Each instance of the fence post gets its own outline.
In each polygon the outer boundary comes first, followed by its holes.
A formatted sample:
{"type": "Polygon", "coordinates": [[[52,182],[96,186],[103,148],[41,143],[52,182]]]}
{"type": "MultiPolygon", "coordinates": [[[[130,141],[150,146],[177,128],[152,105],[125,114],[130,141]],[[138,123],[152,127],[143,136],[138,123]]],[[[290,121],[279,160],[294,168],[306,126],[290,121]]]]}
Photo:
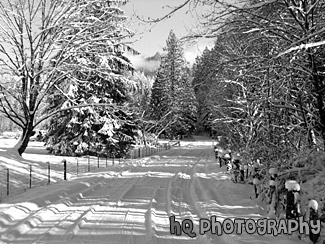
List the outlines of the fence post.
{"type": "Polygon", "coordinates": [[[141,150],[140,146],[138,150],[139,152],[139,158],[141,158],[141,150]]]}
{"type": "Polygon", "coordinates": [[[115,164],[114,159],[115,157],[113,153],[112,164],[114,165],[115,164]]]}
{"type": "Polygon", "coordinates": [[[50,184],[50,164],[51,163],[47,162],[48,166],[48,184],[50,184]]]}
{"type": "Polygon", "coordinates": [[[77,175],[78,177],[79,169],[79,165],[78,158],[76,158],[77,160],[77,175]]]}
{"type": "Polygon", "coordinates": [[[66,169],[66,160],[64,159],[61,161],[63,162],[64,170],[64,180],[66,180],[66,172],[67,174],[66,169]]]}
{"type": "Polygon", "coordinates": [[[31,189],[32,187],[32,165],[30,165],[30,182],[29,183],[31,189]]]}
{"type": "Polygon", "coordinates": [[[9,194],[10,185],[9,182],[9,168],[7,168],[7,197],[9,194]]]}
{"type": "Polygon", "coordinates": [[[97,163],[99,169],[99,154],[97,154],[97,163]]]}
{"type": "Polygon", "coordinates": [[[88,154],[88,172],[90,172],[90,156],[88,154]]]}

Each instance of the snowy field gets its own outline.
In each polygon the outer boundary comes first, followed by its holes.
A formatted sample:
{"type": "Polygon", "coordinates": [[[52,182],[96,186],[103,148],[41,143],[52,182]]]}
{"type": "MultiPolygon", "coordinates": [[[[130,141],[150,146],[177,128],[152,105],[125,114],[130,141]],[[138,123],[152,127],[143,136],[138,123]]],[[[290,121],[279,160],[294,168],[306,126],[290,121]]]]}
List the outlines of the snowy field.
{"type": "MultiPolygon", "coordinates": [[[[180,148],[175,148],[169,151],[163,151],[154,156],[138,159],[130,160],[122,164],[98,169],[90,173],[85,173],[77,177],[71,176],[69,180],[45,186],[34,188],[10,198],[6,198],[0,205],[0,243],[100,243],[111,244],[206,243],[231,244],[242,243],[271,244],[309,243],[307,239],[299,240],[297,236],[280,235],[276,236],[252,234],[224,234],[220,236],[208,232],[204,235],[199,235],[199,219],[215,216],[221,221],[226,218],[250,218],[256,220],[266,216],[266,207],[260,202],[249,198],[253,193],[253,187],[249,185],[232,183],[228,174],[216,162],[212,148],[212,141],[182,143],[180,148]],[[180,236],[170,234],[170,228],[169,217],[175,215],[177,220],[191,219],[194,224],[193,232],[198,233],[193,239],[183,232],[180,236]]],[[[44,162],[48,160],[48,155],[38,154],[38,160],[44,162]]],[[[37,147],[34,141],[29,151],[35,153],[37,147]]],[[[0,154],[5,155],[5,149],[1,149],[0,154]]],[[[28,152],[24,157],[28,158],[28,152]]]]}

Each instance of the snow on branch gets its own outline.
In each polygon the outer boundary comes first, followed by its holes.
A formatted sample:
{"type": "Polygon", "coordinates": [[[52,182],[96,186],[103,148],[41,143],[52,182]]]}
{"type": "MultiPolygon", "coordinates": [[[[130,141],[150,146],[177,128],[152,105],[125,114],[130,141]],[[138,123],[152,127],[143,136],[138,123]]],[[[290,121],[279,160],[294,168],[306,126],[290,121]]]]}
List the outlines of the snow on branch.
{"type": "Polygon", "coordinates": [[[254,4],[247,6],[242,7],[242,9],[249,10],[247,9],[259,8],[264,6],[270,4],[277,2],[277,0],[270,0],[268,1],[264,1],[254,4]]]}
{"type": "Polygon", "coordinates": [[[241,33],[246,34],[258,31],[260,32],[262,30],[259,28],[254,28],[247,31],[241,33]]]}
{"type": "Polygon", "coordinates": [[[307,51],[307,49],[320,46],[325,45],[325,40],[317,42],[315,42],[306,44],[302,44],[298,46],[292,47],[285,51],[277,55],[277,59],[278,58],[293,51],[306,49],[307,51]]]}
{"type": "Polygon", "coordinates": [[[241,86],[243,90],[247,90],[247,89],[242,83],[232,80],[228,80],[224,79],[226,80],[221,80],[220,83],[226,83],[235,84],[241,86]]]}
{"type": "Polygon", "coordinates": [[[80,108],[88,107],[99,106],[110,107],[114,109],[118,108],[118,106],[117,105],[113,105],[110,103],[91,103],[87,104],[83,104],[72,106],[65,107],[54,111],[53,112],[43,116],[36,122],[34,127],[35,127],[42,122],[47,119],[58,113],[69,110],[80,108]]]}

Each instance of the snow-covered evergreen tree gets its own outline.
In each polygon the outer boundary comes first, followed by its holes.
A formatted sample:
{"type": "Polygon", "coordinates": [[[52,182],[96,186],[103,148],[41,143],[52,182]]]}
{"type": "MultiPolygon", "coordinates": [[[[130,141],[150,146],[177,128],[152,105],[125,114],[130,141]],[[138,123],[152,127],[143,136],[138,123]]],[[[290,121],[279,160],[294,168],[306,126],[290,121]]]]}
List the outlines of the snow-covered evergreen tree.
{"type": "Polygon", "coordinates": [[[177,132],[177,134],[191,136],[196,128],[197,116],[197,109],[198,105],[196,99],[192,83],[192,79],[190,77],[189,71],[185,73],[181,80],[180,85],[178,97],[179,106],[180,110],[178,114],[179,114],[179,118],[177,122],[174,126],[177,132]]]}
{"type": "Polygon", "coordinates": [[[195,92],[197,103],[198,101],[198,129],[201,131],[211,131],[210,116],[209,116],[212,112],[212,106],[208,106],[212,103],[209,100],[210,97],[208,95],[211,91],[211,85],[215,80],[216,70],[214,66],[213,67],[214,62],[213,61],[216,57],[212,56],[215,54],[213,50],[210,50],[207,47],[199,57],[197,57],[195,62],[193,66],[193,84],[195,92]]]}
{"type": "MultiPolygon", "coordinates": [[[[122,52],[123,46],[121,40],[131,33],[125,27],[126,18],[118,5],[126,1],[115,1],[98,0],[84,2],[80,1],[75,3],[80,5],[80,11],[68,17],[72,27],[62,30],[66,37],[66,42],[73,41],[75,32],[84,31],[84,39],[91,38],[95,39],[92,45],[83,45],[81,40],[68,52],[57,54],[65,57],[66,70],[58,70],[57,75],[62,77],[60,83],[56,86],[48,100],[50,112],[58,107],[68,107],[75,106],[74,109],[62,112],[51,119],[47,142],[49,147],[54,153],[63,155],[82,154],[113,153],[117,156],[124,155],[130,146],[134,143],[137,130],[136,116],[126,105],[128,98],[128,86],[132,84],[126,77],[126,72],[133,69],[129,61],[122,52]],[[96,24],[88,28],[91,21],[96,24]],[[94,106],[83,106],[90,103],[94,106]]],[[[68,45],[64,41],[60,45],[68,45]]]]}
{"type": "Polygon", "coordinates": [[[162,58],[160,67],[153,86],[151,101],[151,118],[159,121],[157,126],[159,130],[163,129],[165,133],[172,137],[178,134],[191,134],[194,130],[194,126],[193,121],[196,121],[196,103],[193,89],[190,81],[182,46],[173,31],[171,30],[166,43],[165,54],[162,58]]]}
{"type": "Polygon", "coordinates": [[[152,119],[158,120],[166,114],[169,110],[169,106],[171,101],[170,86],[170,81],[166,75],[165,72],[165,56],[158,70],[157,75],[155,79],[153,84],[151,97],[150,104],[151,112],[150,114],[152,119]]]}

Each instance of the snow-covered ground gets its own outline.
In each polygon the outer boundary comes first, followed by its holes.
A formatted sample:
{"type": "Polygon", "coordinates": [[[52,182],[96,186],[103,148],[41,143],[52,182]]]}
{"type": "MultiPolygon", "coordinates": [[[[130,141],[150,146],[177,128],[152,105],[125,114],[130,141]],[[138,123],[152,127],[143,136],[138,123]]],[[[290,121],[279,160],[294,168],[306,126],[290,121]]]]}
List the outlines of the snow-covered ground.
{"type": "MultiPolygon", "coordinates": [[[[182,147],[159,153],[155,156],[131,160],[123,164],[96,169],[90,173],[85,173],[77,177],[71,176],[69,180],[28,190],[24,193],[5,199],[0,205],[0,243],[99,243],[112,244],[205,243],[231,244],[240,243],[261,243],[265,244],[308,243],[307,240],[300,240],[295,236],[280,235],[276,236],[268,235],[261,236],[257,234],[224,234],[220,236],[209,233],[198,235],[199,219],[215,216],[221,221],[226,218],[246,218],[258,219],[266,216],[266,207],[260,202],[249,197],[253,194],[253,187],[249,185],[232,183],[228,174],[224,172],[226,168],[220,168],[215,159],[212,147],[212,141],[182,143],[182,147]],[[170,227],[169,218],[172,214],[176,216],[176,220],[192,219],[194,223],[194,230],[197,234],[193,239],[184,233],[179,236],[170,234],[170,227]]],[[[47,155],[39,155],[39,161],[47,161],[47,155]]]]}

